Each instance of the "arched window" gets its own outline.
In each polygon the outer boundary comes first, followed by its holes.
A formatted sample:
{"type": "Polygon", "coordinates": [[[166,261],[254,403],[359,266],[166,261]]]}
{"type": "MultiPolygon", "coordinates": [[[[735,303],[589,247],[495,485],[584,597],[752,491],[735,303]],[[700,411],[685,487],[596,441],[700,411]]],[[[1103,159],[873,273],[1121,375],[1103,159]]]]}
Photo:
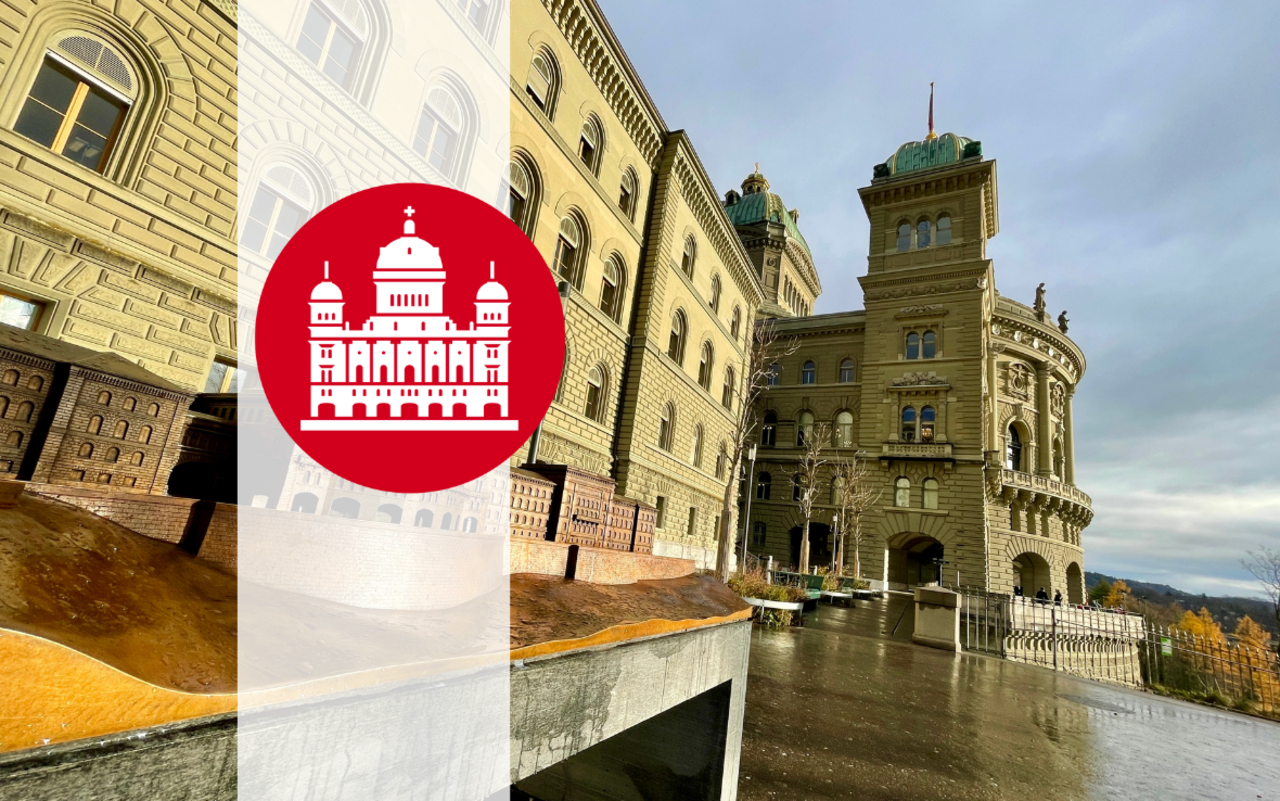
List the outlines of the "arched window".
{"type": "Polygon", "coordinates": [[[854,419],[851,411],[843,410],[836,414],[834,427],[835,433],[835,445],[838,447],[850,447],[853,443],[853,429],[854,419]]]}
{"type": "Polygon", "coordinates": [[[766,500],[770,499],[772,478],[770,473],[766,472],[762,472],[757,476],[756,498],[760,500],[766,500]]]}
{"type": "Polygon", "coordinates": [[[937,245],[946,245],[951,243],[952,239],[952,228],[950,215],[944,215],[939,216],[937,223],[936,240],[937,245]]]}
{"type": "Polygon", "coordinates": [[[930,234],[931,230],[930,220],[926,219],[922,219],[917,223],[916,230],[916,240],[917,248],[923,249],[929,247],[931,238],[930,234]]]}
{"type": "Polygon", "coordinates": [[[766,381],[766,386],[776,386],[779,384],[781,371],[781,367],[779,363],[776,362],[770,365],[770,366],[766,381]]]}
{"type": "Polygon", "coordinates": [[[1061,439],[1055,439],[1053,443],[1053,469],[1054,475],[1058,480],[1062,480],[1064,469],[1064,459],[1061,439]]]}
{"type": "Polygon", "coordinates": [[[811,412],[803,411],[798,415],[797,422],[797,429],[796,444],[799,448],[805,446],[808,439],[813,434],[814,420],[814,416],[811,412]]]}
{"type": "Polygon", "coordinates": [[[683,310],[677,310],[673,316],[667,355],[678,364],[682,365],[683,361],[687,331],[687,320],[683,310]]]}
{"type": "Polygon", "coordinates": [[[604,412],[605,384],[604,373],[601,367],[597,366],[590,370],[587,383],[585,415],[590,419],[597,422],[601,422],[604,412]]]}
{"type": "Polygon", "coordinates": [[[705,390],[710,391],[711,376],[714,364],[714,352],[712,344],[708,341],[705,341],[701,349],[698,373],[698,383],[705,390]]]}
{"type": "Polygon", "coordinates": [[[78,455],[83,458],[88,458],[92,457],[93,451],[94,449],[92,444],[86,442],[81,445],[78,451],[78,455]]]}
{"type": "Polygon", "coordinates": [[[425,157],[429,164],[450,179],[455,178],[465,118],[461,101],[448,87],[437,85],[429,90],[420,117],[418,128],[412,146],[416,152],[425,157]]]}
{"type": "Polygon", "coordinates": [[[691,464],[696,468],[702,468],[704,434],[702,424],[694,425],[693,442],[691,454],[691,464]]]}
{"type": "Polygon", "coordinates": [[[443,515],[440,530],[452,530],[453,518],[453,514],[448,512],[443,515]]]}
{"type": "Polygon", "coordinates": [[[816,383],[816,364],[813,360],[808,360],[803,363],[801,374],[801,383],[807,385],[816,383]]]}
{"type": "Polygon", "coordinates": [[[584,120],[580,135],[578,147],[578,154],[581,161],[593,175],[598,175],[603,147],[603,129],[598,119],[593,115],[588,115],[584,120]]]}
{"type": "Polygon", "coordinates": [[[462,527],[462,531],[468,533],[476,533],[478,529],[478,520],[474,517],[468,517],[463,520],[462,527]]]}
{"type": "Polygon", "coordinates": [[[623,171],[620,183],[619,201],[618,202],[619,208],[628,219],[634,221],[637,196],[638,181],[633,170],[629,166],[623,171]]]}
{"type": "Polygon", "coordinates": [[[127,411],[132,411],[136,409],[137,402],[135,398],[131,397],[127,397],[123,403],[123,409],[127,411]]]}
{"type": "Polygon", "coordinates": [[[754,547],[764,546],[766,543],[767,531],[765,522],[761,521],[757,521],[752,524],[752,538],[751,545],[754,547]]]}
{"type": "Polygon", "coordinates": [[[414,525],[420,527],[427,528],[432,525],[434,516],[432,511],[427,509],[422,509],[416,513],[414,525]]]}
{"type": "Polygon", "coordinates": [[[926,478],[923,482],[923,508],[928,509],[938,509],[938,500],[939,482],[933,478],[926,478]]]}
{"type": "Polygon", "coordinates": [[[289,240],[314,212],[316,204],[316,193],[311,182],[295,167],[285,164],[275,164],[262,174],[243,222],[240,243],[247,251],[275,259],[289,240]]]}
{"type": "Polygon", "coordinates": [[[585,251],[585,234],[582,223],[573,213],[561,220],[554,260],[554,269],[561,279],[570,281],[575,287],[579,285],[581,259],[580,254],[585,251]]]}
{"type": "Polygon", "coordinates": [[[4,417],[10,404],[10,399],[4,396],[0,396],[0,418],[4,417]]]}
{"type": "Polygon", "coordinates": [[[897,231],[896,246],[898,252],[905,252],[909,250],[911,245],[911,237],[912,229],[909,223],[903,222],[898,227],[897,231]]]}
{"type": "Polygon", "coordinates": [[[920,350],[920,335],[916,332],[908,332],[906,339],[906,344],[905,355],[907,360],[914,360],[919,358],[920,350]]]}
{"type": "Polygon", "coordinates": [[[16,386],[19,380],[20,376],[18,371],[11,369],[5,371],[0,381],[7,385],[16,386]]]}
{"type": "Polygon", "coordinates": [[[736,341],[740,334],[742,313],[740,307],[735,305],[732,313],[731,322],[731,337],[736,341]]]}
{"type": "Polygon", "coordinates": [[[119,461],[120,452],[119,448],[112,447],[107,450],[104,458],[106,462],[114,463],[119,461]]]}
{"type": "Polygon", "coordinates": [[[732,366],[727,366],[725,370],[723,387],[722,388],[722,406],[732,412],[733,406],[733,401],[736,390],[736,372],[732,366]]]}
{"type": "Polygon", "coordinates": [[[777,421],[777,417],[776,413],[772,411],[767,411],[763,418],[761,430],[761,445],[764,447],[775,447],[776,443],[777,421]]]}
{"type": "Polygon", "coordinates": [[[128,427],[128,422],[121,420],[116,423],[113,432],[113,437],[122,439],[127,435],[128,427]]]}
{"type": "Polygon", "coordinates": [[[555,105],[559,90],[559,72],[557,63],[549,51],[543,50],[535,54],[531,62],[526,84],[526,91],[537,107],[550,119],[554,119],[555,105]]]}
{"type": "Polygon", "coordinates": [[[715,467],[715,477],[719,480],[724,480],[727,469],[728,457],[725,445],[721,445],[717,457],[715,467]]]}
{"type": "Polygon", "coordinates": [[[99,393],[97,401],[99,404],[106,405],[110,405],[112,397],[111,392],[103,391],[99,393]]]}
{"type": "Polygon", "coordinates": [[[152,428],[149,426],[143,426],[140,430],[138,438],[138,441],[144,444],[149,444],[152,436],[152,428]]]}
{"type": "Polygon", "coordinates": [[[937,337],[935,331],[926,331],[922,336],[921,356],[925,359],[930,359],[935,358],[936,352],[936,341],[937,337]]]}
{"type": "Polygon", "coordinates": [[[94,415],[90,419],[86,429],[87,433],[94,434],[99,434],[101,430],[103,420],[102,416],[94,415]]]}
{"type": "Polygon", "coordinates": [[[516,154],[509,163],[507,180],[508,190],[506,200],[508,217],[528,236],[532,235],[538,192],[538,182],[537,171],[531,159],[523,154],[516,154]]]}
{"type": "Polygon", "coordinates": [[[681,263],[681,269],[688,277],[692,278],[694,274],[697,247],[695,238],[691,235],[686,238],[681,263]]]}
{"type": "Polygon", "coordinates": [[[895,480],[894,507],[910,507],[910,480],[905,477],[900,477],[895,480]]]}
{"type": "Polygon", "coordinates": [[[660,418],[658,438],[658,446],[664,450],[670,452],[672,446],[673,432],[675,425],[675,410],[673,404],[669,402],[663,406],[660,418]]]}
{"type": "Polygon", "coordinates": [[[31,376],[27,384],[27,388],[34,391],[39,391],[43,388],[44,379],[39,376],[31,376]]]}
{"type": "Polygon", "coordinates": [[[158,403],[152,403],[148,409],[148,414],[154,417],[158,417],[161,409],[158,403]]]}
{"type": "Polygon", "coordinates": [[[934,441],[936,416],[935,409],[931,406],[925,406],[921,409],[920,418],[919,441],[923,443],[931,443],[934,441]]]}
{"type": "Polygon", "coordinates": [[[14,419],[21,422],[29,422],[34,412],[34,404],[29,401],[24,401],[16,408],[14,419]]]}
{"type": "Polygon", "coordinates": [[[840,361],[838,379],[840,383],[852,383],[855,379],[855,361],[849,358],[840,361]]]}
{"type": "Polygon", "coordinates": [[[621,257],[615,253],[605,260],[599,307],[607,315],[616,322],[620,320],[625,283],[625,269],[622,264],[621,257]]]}
{"type": "Polygon", "coordinates": [[[1018,471],[1023,470],[1023,444],[1018,429],[1016,425],[1011,424],[1007,431],[1006,458],[1006,469],[1018,471]]]}
{"type": "Polygon", "coordinates": [[[386,503],[381,505],[375,510],[374,522],[397,524],[401,522],[403,511],[401,507],[395,504],[386,503]]]}
{"type": "Polygon", "coordinates": [[[804,482],[802,476],[799,474],[793,474],[791,479],[792,489],[792,501],[797,502],[801,500],[804,488],[804,482]]]}
{"type": "Polygon", "coordinates": [[[23,441],[23,433],[19,431],[11,431],[6,438],[6,445],[13,446],[20,446],[23,441]]]}
{"type": "Polygon", "coordinates": [[[368,31],[368,21],[363,7],[358,3],[336,3],[332,6],[313,1],[304,20],[296,46],[299,52],[341,87],[349,89],[357,66],[357,60],[368,31]],[[333,8],[342,9],[341,17],[333,8]]]}
{"type": "Polygon", "coordinates": [[[713,311],[718,313],[722,289],[721,281],[718,274],[712,277],[711,288],[709,303],[713,311]]]}
{"type": "Polygon", "coordinates": [[[137,79],[119,51],[99,38],[83,32],[74,32],[62,37],[45,56],[14,126],[14,131],[95,172],[105,172],[139,88],[137,79]]]}
{"type": "Polygon", "coordinates": [[[909,406],[902,408],[901,417],[901,441],[905,443],[911,443],[916,441],[917,417],[916,408],[909,406]]]}

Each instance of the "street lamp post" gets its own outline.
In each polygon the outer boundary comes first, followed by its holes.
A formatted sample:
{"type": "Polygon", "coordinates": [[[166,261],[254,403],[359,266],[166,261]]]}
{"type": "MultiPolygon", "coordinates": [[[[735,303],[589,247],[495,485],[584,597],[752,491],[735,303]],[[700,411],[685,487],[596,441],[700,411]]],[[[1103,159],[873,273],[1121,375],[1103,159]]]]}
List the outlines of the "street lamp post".
{"type": "Polygon", "coordinates": [[[833,554],[832,573],[835,574],[839,573],[843,558],[842,547],[843,549],[843,540],[840,535],[839,522],[839,514],[834,512],[832,517],[833,545],[833,554]]]}
{"type": "Polygon", "coordinates": [[[753,481],[754,467],[758,445],[752,444],[749,451],[748,460],[750,464],[743,526],[742,547],[742,558],[739,570],[746,571],[746,558],[748,551],[748,538],[750,522],[750,514],[751,500],[754,493],[753,481]]]}

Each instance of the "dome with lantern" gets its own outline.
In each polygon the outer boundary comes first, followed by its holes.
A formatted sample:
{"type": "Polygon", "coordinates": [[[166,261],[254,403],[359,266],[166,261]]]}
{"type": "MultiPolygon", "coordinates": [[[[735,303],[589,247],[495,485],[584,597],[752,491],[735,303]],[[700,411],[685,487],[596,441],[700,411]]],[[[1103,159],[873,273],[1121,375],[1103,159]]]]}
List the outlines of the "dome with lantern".
{"type": "Polygon", "coordinates": [[[438,248],[416,236],[416,228],[411,216],[417,211],[410,206],[403,211],[409,218],[404,222],[403,236],[381,248],[377,263],[377,270],[418,270],[439,271],[444,269],[438,248]]]}
{"type": "Polygon", "coordinates": [[[324,280],[316,285],[311,292],[310,299],[313,302],[338,302],[343,301],[343,297],[341,289],[334,283],[329,280],[329,261],[324,262],[324,280]]]}

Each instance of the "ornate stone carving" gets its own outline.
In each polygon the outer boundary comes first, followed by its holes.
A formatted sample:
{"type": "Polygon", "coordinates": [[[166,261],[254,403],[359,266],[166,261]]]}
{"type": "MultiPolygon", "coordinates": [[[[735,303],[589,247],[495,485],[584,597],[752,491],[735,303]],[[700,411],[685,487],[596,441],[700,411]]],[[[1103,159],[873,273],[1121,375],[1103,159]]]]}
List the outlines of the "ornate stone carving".
{"type": "Polygon", "coordinates": [[[940,312],[945,313],[944,305],[940,304],[923,305],[904,307],[900,310],[897,316],[901,317],[906,316],[915,316],[935,314],[940,312]]]}
{"type": "Polygon", "coordinates": [[[928,372],[914,372],[908,373],[901,377],[893,380],[892,385],[900,387],[905,386],[940,385],[946,385],[947,381],[944,377],[939,377],[935,372],[932,371],[928,372]]]}
{"type": "Polygon", "coordinates": [[[986,279],[981,277],[961,281],[947,282],[932,284],[923,284],[889,288],[869,291],[864,295],[867,301],[889,300],[924,295],[939,294],[971,290],[980,290],[986,288],[986,279]]]}

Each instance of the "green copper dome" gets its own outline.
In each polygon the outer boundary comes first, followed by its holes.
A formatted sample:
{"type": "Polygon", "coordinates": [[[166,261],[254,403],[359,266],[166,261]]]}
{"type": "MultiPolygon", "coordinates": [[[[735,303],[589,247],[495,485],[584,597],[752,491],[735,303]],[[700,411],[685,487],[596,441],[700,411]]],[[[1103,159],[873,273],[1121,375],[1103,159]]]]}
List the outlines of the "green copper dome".
{"type": "Polygon", "coordinates": [[[920,141],[904,143],[885,163],[875,165],[873,178],[883,178],[953,164],[964,159],[982,156],[981,142],[958,136],[949,132],[938,136],[920,141]]]}
{"type": "Polygon", "coordinates": [[[744,180],[740,198],[737,192],[731,191],[727,194],[722,204],[729,219],[734,225],[747,225],[766,221],[784,225],[789,237],[795,240],[809,253],[808,245],[800,231],[797,222],[799,213],[796,209],[788,211],[780,196],[768,191],[769,185],[767,179],[759,172],[758,168],[744,180]]]}

